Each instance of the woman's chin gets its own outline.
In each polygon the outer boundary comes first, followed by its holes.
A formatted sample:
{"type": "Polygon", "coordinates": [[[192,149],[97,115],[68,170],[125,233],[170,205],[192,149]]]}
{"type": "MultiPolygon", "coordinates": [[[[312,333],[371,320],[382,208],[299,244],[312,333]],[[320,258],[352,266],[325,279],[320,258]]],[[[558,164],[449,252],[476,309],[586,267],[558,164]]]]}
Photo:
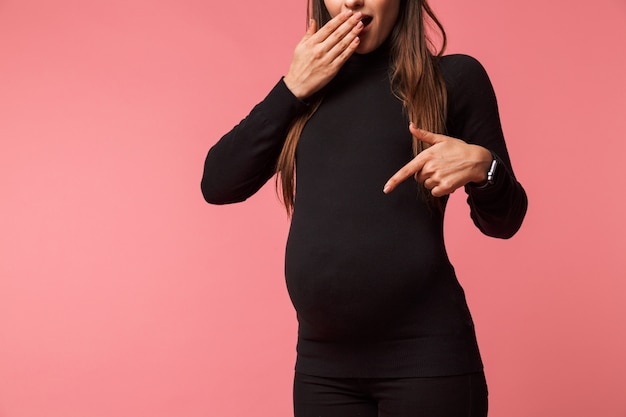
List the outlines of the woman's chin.
{"type": "Polygon", "coordinates": [[[361,42],[355,51],[355,53],[360,54],[367,54],[374,51],[378,46],[379,45],[374,45],[369,42],[365,41],[366,42],[362,41],[361,42]]]}

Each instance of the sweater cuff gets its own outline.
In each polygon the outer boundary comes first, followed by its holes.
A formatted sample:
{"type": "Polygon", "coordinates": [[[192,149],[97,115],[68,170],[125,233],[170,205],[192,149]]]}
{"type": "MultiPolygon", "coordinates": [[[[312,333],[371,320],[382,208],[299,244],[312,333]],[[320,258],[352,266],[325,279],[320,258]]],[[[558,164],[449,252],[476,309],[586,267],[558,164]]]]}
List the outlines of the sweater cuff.
{"type": "Polygon", "coordinates": [[[492,195],[496,195],[505,187],[510,175],[507,167],[497,155],[493,152],[491,152],[493,157],[497,162],[497,169],[495,175],[495,180],[493,184],[480,185],[472,183],[467,184],[465,188],[467,193],[468,194],[474,197],[487,197],[492,195]]]}

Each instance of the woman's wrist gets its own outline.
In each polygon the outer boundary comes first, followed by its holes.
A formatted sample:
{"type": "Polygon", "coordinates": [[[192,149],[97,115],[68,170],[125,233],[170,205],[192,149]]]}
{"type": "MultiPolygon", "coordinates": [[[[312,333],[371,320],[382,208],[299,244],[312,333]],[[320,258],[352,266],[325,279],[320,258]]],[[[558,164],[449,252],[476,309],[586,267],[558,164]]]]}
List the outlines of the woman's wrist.
{"type": "Polygon", "coordinates": [[[307,98],[308,94],[299,87],[299,84],[294,81],[290,78],[289,74],[287,74],[283,79],[284,82],[287,87],[292,93],[295,97],[302,101],[303,101],[307,98]]]}
{"type": "Polygon", "coordinates": [[[474,169],[474,177],[470,183],[472,186],[481,188],[486,187],[489,183],[489,174],[492,169],[492,164],[495,159],[493,155],[490,151],[483,147],[475,144],[476,148],[476,158],[477,162],[474,169]]]}

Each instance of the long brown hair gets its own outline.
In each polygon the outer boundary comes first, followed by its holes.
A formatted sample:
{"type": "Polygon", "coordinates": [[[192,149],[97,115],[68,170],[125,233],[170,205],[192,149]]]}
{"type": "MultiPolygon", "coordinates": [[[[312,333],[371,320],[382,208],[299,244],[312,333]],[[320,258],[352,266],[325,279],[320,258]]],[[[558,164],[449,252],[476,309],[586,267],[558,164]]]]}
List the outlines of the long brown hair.
{"type": "MultiPolygon", "coordinates": [[[[391,83],[394,94],[402,101],[404,109],[409,119],[420,128],[437,133],[445,133],[446,107],[447,109],[445,84],[436,62],[443,54],[447,40],[444,28],[436,17],[426,0],[401,0],[398,19],[390,36],[391,44],[391,83]],[[437,49],[435,41],[430,37],[429,29],[434,29],[439,32],[441,46],[437,49]]],[[[309,99],[309,110],[293,121],[277,163],[277,189],[281,189],[282,201],[290,215],[292,211],[295,199],[295,156],[297,144],[305,125],[319,107],[323,99],[323,90],[309,99]]],[[[320,28],[329,21],[331,17],[322,0],[308,0],[307,17],[315,19],[320,28]]],[[[413,151],[415,156],[425,148],[425,144],[413,138],[413,151]]],[[[422,191],[431,204],[437,205],[431,194],[422,187],[422,191]]]]}

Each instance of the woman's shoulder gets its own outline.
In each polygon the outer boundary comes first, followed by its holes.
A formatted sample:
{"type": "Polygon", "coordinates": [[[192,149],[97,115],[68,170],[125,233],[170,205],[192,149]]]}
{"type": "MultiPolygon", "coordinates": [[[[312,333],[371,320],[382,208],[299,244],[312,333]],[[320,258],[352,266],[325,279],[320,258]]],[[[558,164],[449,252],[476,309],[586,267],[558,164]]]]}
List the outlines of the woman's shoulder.
{"type": "Polygon", "coordinates": [[[478,60],[474,57],[469,55],[463,54],[451,54],[447,55],[440,56],[441,65],[452,66],[482,66],[478,60]]]}
{"type": "Polygon", "coordinates": [[[469,88],[478,86],[484,84],[485,82],[489,83],[489,78],[485,69],[481,63],[475,58],[469,55],[461,54],[452,54],[443,56],[439,59],[439,66],[448,88],[469,88]]]}
{"type": "Polygon", "coordinates": [[[495,93],[490,79],[483,65],[475,58],[468,55],[458,54],[442,56],[439,61],[439,67],[445,83],[447,92],[448,99],[449,111],[453,113],[460,111],[467,107],[487,107],[491,108],[496,101],[495,93]]]}
{"type": "Polygon", "coordinates": [[[483,133],[477,134],[479,127],[484,128],[491,126],[493,132],[497,132],[501,136],[496,95],[490,80],[484,67],[477,59],[468,55],[456,54],[443,56],[439,60],[439,68],[445,82],[447,97],[447,121],[449,133],[453,136],[464,138],[471,138],[476,136],[484,135],[483,133]]]}

